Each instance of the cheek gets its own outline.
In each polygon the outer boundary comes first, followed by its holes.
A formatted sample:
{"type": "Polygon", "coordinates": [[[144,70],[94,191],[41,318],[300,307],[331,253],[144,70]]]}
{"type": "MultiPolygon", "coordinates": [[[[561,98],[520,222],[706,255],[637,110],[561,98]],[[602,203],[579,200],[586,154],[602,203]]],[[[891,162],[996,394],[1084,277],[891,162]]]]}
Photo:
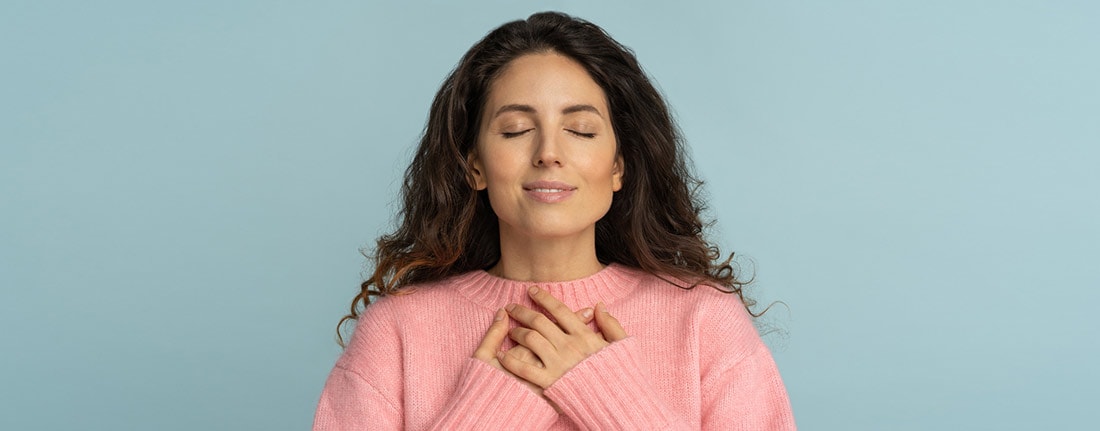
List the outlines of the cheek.
{"type": "Polygon", "coordinates": [[[485,166],[486,179],[490,182],[490,187],[496,184],[499,188],[499,183],[510,181],[517,176],[517,170],[515,161],[511,160],[510,158],[497,155],[494,159],[488,160],[485,166]]]}
{"type": "Polygon", "coordinates": [[[483,170],[484,178],[491,202],[501,203],[503,199],[516,193],[516,184],[523,178],[528,158],[521,157],[513,152],[501,151],[497,149],[491,154],[486,154],[483,159],[483,170]]]}
{"type": "Polygon", "coordinates": [[[591,177],[594,181],[598,181],[602,184],[606,183],[611,185],[616,188],[618,184],[616,173],[618,170],[614,153],[606,153],[592,158],[593,163],[587,164],[587,171],[592,173],[591,177]]]}

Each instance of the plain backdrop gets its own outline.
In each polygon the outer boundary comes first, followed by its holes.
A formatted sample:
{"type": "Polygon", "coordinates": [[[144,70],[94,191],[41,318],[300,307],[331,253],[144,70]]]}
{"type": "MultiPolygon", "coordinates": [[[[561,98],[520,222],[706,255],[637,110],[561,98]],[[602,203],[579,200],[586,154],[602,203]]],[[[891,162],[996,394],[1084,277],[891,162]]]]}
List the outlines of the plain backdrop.
{"type": "Polygon", "coordinates": [[[788,388],[799,425],[805,430],[1072,429],[1094,424],[1100,385],[1097,303],[1100,299],[1100,54],[1100,6],[1090,1],[854,1],[604,2],[502,1],[300,1],[4,1],[0,12],[0,430],[220,429],[297,430],[309,428],[320,389],[338,353],[333,330],[356,291],[366,261],[358,252],[392,227],[396,189],[439,83],[467,48],[493,27],[540,10],[561,10],[597,22],[636,53],[675,111],[709,196],[713,241],[740,256],[759,302],[783,301],[761,321],[788,388]]]}

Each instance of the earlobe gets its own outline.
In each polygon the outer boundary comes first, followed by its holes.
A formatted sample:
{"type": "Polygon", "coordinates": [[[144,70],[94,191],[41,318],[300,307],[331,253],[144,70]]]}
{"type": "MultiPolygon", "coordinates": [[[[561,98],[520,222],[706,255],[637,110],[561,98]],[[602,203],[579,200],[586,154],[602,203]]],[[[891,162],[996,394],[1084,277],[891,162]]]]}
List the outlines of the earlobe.
{"type": "Polygon", "coordinates": [[[617,156],[615,164],[612,173],[612,188],[614,192],[621,190],[622,186],[622,179],[624,172],[624,161],[622,156],[617,156]]]}
{"type": "Polygon", "coordinates": [[[471,187],[477,190],[485,190],[487,187],[482,170],[482,166],[479,159],[474,151],[471,151],[467,157],[467,164],[470,170],[471,187]]]}

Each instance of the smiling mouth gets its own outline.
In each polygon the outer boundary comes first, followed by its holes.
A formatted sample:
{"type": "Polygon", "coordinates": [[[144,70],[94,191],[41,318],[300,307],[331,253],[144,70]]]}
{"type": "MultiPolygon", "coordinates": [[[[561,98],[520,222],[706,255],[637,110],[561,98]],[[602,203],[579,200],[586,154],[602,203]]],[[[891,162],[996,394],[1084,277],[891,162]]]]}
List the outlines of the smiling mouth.
{"type": "Polygon", "coordinates": [[[578,188],[569,184],[557,181],[535,181],[533,182],[524,184],[523,188],[528,196],[535,201],[548,204],[558,203],[569,199],[578,188]]]}
{"type": "Polygon", "coordinates": [[[558,193],[576,190],[577,188],[570,184],[559,181],[545,180],[537,180],[539,181],[534,181],[523,184],[523,189],[541,193],[558,193]]]}

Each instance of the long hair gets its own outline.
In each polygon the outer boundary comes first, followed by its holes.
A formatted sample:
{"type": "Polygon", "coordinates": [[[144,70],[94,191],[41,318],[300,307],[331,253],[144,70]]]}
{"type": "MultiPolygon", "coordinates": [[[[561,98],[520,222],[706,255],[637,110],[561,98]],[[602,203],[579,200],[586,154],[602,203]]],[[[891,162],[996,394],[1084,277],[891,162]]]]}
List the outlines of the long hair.
{"type": "Polygon", "coordinates": [[[344,341],[339,329],[349,320],[355,320],[373,297],[407,293],[401,288],[495,265],[500,257],[498,221],[485,192],[475,190],[467,157],[475,147],[483,106],[491,83],[511,61],[526,54],[554,52],[580,63],[606,94],[619,153],[626,167],[621,190],[615,193],[608,213],[596,223],[596,256],[603,264],[617,263],[655,274],[686,290],[703,283],[738,296],[747,309],[756,304],[741,293],[747,282],[738,279],[731,262],[734,254],[722,261],[719,249],[706,240],[700,214],[706,207],[697,192],[702,183],[691,171],[679,131],[663,98],[644,73],[631,50],[616,41],[597,25],[561,13],[545,12],[499,26],[473,46],[441,85],[431,105],[429,119],[402,186],[403,206],[396,231],[379,238],[373,253],[373,274],[363,282],[351,305],[350,313],[341,319],[336,330],[341,346],[344,341]]]}

